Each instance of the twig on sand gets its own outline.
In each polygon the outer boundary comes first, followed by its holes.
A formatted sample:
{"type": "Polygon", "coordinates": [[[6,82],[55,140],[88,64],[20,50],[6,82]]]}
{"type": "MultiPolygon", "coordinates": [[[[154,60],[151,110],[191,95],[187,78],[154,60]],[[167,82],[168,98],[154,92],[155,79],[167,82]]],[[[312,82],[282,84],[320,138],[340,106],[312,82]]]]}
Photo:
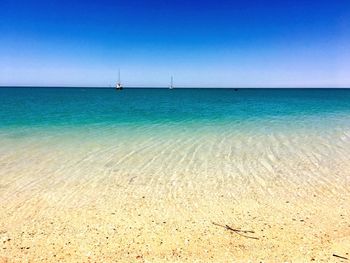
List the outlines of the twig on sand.
{"type": "Polygon", "coordinates": [[[259,238],[246,235],[245,234],[250,233],[255,233],[254,231],[246,230],[235,229],[227,225],[221,225],[217,223],[213,222],[212,222],[214,225],[222,227],[239,235],[244,237],[258,240],[259,238]],[[243,232],[244,234],[242,234],[243,232]]]}
{"type": "Polygon", "coordinates": [[[332,255],[335,257],[340,258],[346,260],[350,259],[348,258],[334,254],[332,255]]]}

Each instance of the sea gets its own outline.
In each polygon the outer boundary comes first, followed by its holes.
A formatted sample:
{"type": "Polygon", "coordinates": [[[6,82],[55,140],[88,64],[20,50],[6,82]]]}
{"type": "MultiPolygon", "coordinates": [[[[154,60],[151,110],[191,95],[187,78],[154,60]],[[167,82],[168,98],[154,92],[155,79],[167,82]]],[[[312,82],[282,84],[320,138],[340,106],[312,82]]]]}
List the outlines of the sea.
{"type": "Polygon", "coordinates": [[[344,166],[350,159],[350,90],[330,88],[316,89],[172,89],[125,89],[121,91],[103,88],[3,88],[0,92],[0,177],[2,197],[6,199],[29,187],[36,186],[43,182],[59,185],[63,181],[70,181],[98,184],[112,179],[131,181],[137,179],[151,192],[165,192],[169,195],[177,194],[177,190],[184,188],[193,192],[211,189],[223,190],[237,200],[245,194],[235,186],[250,184],[259,187],[257,191],[262,194],[277,194],[269,182],[279,179],[282,184],[294,186],[324,182],[333,186],[339,181],[338,187],[347,189],[349,181],[344,173],[344,166]],[[22,185],[18,191],[18,183],[22,185]],[[22,178],[23,182],[16,180],[22,178]]]}

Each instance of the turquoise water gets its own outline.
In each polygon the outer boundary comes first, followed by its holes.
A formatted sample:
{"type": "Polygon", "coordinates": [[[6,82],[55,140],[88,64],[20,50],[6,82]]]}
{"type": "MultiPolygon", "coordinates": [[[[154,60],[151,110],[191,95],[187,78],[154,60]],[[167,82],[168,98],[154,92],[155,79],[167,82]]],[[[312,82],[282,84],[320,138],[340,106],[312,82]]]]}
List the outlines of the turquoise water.
{"type": "Polygon", "coordinates": [[[0,128],[80,126],[92,125],[99,126],[117,126],[157,124],[180,125],[187,124],[212,125],[227,123],[232,125],[264,120],[275,121],[289,121],[293,119],[308,118],[313,117],[344,116],[350,114],[350,90],[344,89],[240,89],[236,92],[232,89],[125,89],[121,92],[110,89],[58,88],[0,88],[0,128]]]}
{"type": "Polygon", "coordinates": [[[156,198],[169,198],[181,202],[186,195],[202,199],[215,188],[215,193],[224,193],[237,202],[248,194],[267,195],[276,198],[288,189],[299,189],[288,194],[298,196],[303,190],[306,195],[311,195],[318,191],[315,186],[346,193],[349,186],[350,178],[347,173],[350,169],[350,90],[344,89],[240,89],[236,91],[232,89],[127,89],[116,91],[112,89],[54,88],[0,88],[0,186],[0,194],[9,198],[15,193],[23,191],[34,197],[44,193],[48,187],[52,191],[72,191],[66,196],[58,193],[57,198],[64,199],[63,203],[81,204],[90,200],[84,196],[92,196],[103,188],[110,189],[112,195],[145,191],[154,194],[156,198]],[[125,185],[125,190],[119,190],[118,185],[125,185]],[[84,187],[89,192],[82,194],[84,187]]]}

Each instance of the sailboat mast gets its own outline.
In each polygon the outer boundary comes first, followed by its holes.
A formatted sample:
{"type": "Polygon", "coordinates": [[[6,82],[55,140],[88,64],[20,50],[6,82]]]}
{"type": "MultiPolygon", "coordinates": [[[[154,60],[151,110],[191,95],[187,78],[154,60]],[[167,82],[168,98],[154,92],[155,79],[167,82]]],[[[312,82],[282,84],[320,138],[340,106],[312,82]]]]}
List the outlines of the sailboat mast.
{"type": "Polygon", "coordinates": [[[118,69],[118,81],[116,85],[116,89],[118,90],[122,90],[123,88],[122,83],[121,85],[120,74],[120,69],[118,69]]]}
{"type": "Polygon", "coordinates": [[[171,76],[171,83],[170,87],[173,88],[173,76],[171,76]]]}

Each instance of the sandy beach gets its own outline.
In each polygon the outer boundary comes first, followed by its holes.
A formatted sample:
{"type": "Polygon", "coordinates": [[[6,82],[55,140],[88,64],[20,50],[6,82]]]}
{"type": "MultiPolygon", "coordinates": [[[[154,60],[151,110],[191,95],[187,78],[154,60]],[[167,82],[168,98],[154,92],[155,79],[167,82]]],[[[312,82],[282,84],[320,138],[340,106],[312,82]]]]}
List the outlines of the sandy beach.
{"type": "Polygon", "coordinates": [[[348,195],[336,196],[332,193],[322,194],[322,187],[319,188],[319,195],[303,195],[298,198],[263,198],[259,195],[235,202],[228,196],[222,195],[209,197],[198,195],[194,197],[188,194],[177,201],[166,195],[155,196],[139,188],[134,188],[138,194],[124,193],[123,196],[111,194],[122,190],[116,186],[108,189],[101,189],[101,193],[97,194],[97,189],[90,191],[86,189],[79,192],[84,198],[83,202],[89,201],[89,205],[78,206],[73,203],[64,204],[56,201],[54,195],[71,196],[74,190],[51,194],[40,195],[28,202],[22,196],[1,208],[1,239],[2,245],[1,262],[162,262],[248,262],[304,262],[308,261],[325,262],[340,262],[333,254],[349,257],[350,235],[348,195]],[[230,226],[236,229],[254,231],[254,233],[233,232],[212,223],[230,226]]]}

